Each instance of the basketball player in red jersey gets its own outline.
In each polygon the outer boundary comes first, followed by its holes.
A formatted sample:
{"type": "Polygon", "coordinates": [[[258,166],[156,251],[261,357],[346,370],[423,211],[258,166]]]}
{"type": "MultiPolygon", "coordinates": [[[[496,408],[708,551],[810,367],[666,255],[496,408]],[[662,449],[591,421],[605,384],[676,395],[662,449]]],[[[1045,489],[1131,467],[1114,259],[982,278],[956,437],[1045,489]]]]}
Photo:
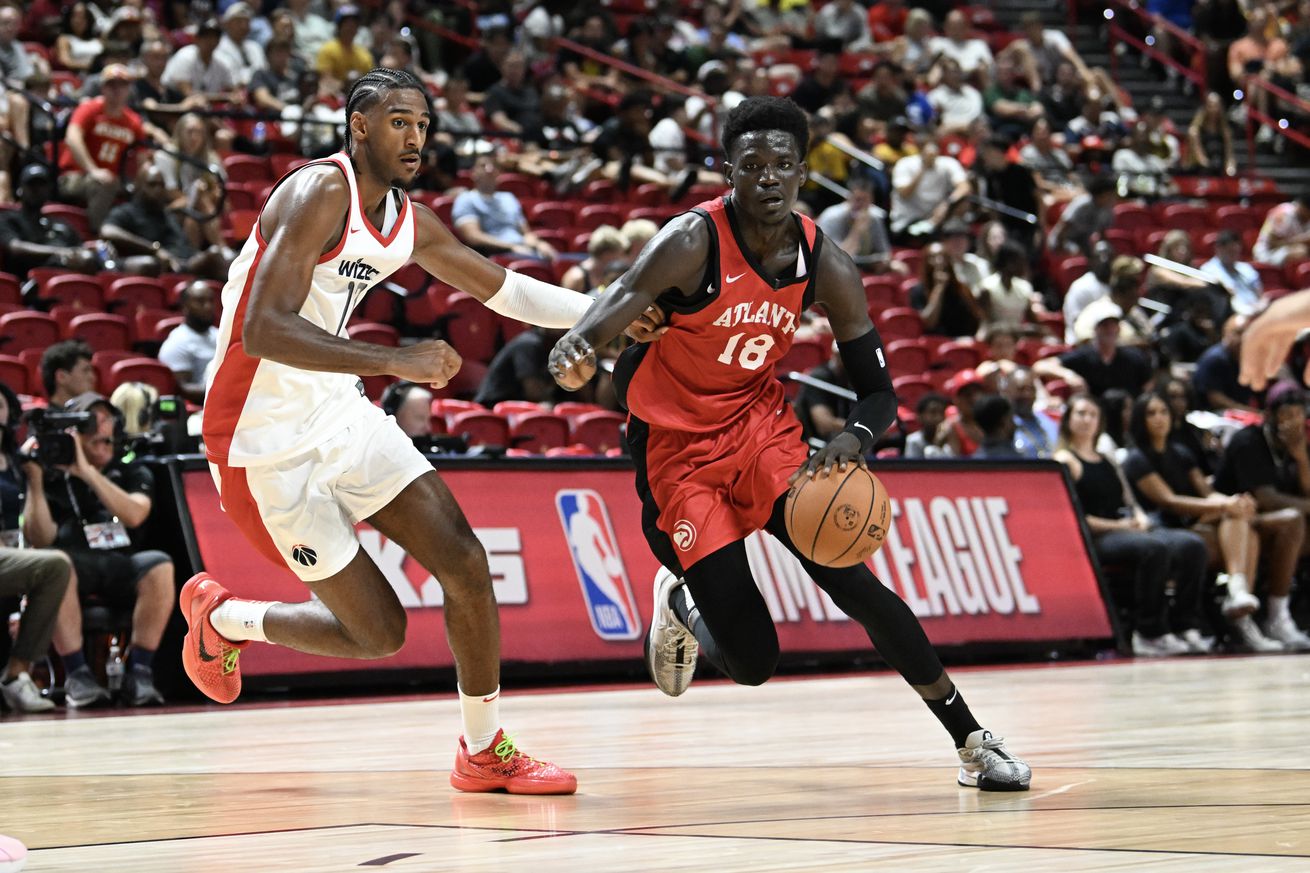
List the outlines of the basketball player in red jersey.
{"type": "Polygon", "coordinates": [[[371,288],[412,259],[443,281],[470,292],[495,312],[545,327],[571,327],[591,302],[587,297],[504,270],[460,244],[428,208],[410,201],[403,190],[417,172],[431,114],[424,87],[410,73],[378,68],[355,81],[347,101],[346,151],[295,170],[276,185],[223,290],[224,313],[204,411],[204,444],[225,510],[262,554],[299,575],[315,596],[303,603],[268,603],[237,599],[206,573],[197,574],[182,588],[181,605],[189,626],[182,653],[187,674],[204,693],[220,702],[232,702],[240,692],[239,654],[254,639],[305,652],[347,658],[382,658],[403,645],[407,614],[383,574],[360,547],[352,525],[365,519],[429,570],[442,584],[448,640],[456,661],[463,725],[451,782],[459,790],[563,795],[576,791],[576,778],[552,764],[525,756],[499,727],[499,623],[485,553],[447,487],[396,424],[362,395],[358,375],[384,375],[444,387],[462,363],[456,351],[440,340],[393,348],[349,340],[344,331],[352,310],[371,288]]]}
{"type": "Polygon", "coordinates": [[[981,728],[945,671],[912,611],[864,565],[837,570],[804,559],[789,538],[782,514],[789,482],[860,463],[895,417],[897,408],[877,331],[869,319],[859,271],[839,246],[827,242],[811,220],[792,211],[805,178],[804,149],[809,139],[806,115],[790,100],[750,97],[727,114],[723,140],[730,195],[701,205],[670,222],[552,352],[550,367],[559,384],[573,390],[595,374],[595,352],[656,300],[669,315],[668,331],[658,344],[629,348],[615,368],[615,385],[630,412],[628,431],[648,542],[664,568],[656,576],[654,613],[647,641],[647,665],[657,686],[672,697],[683,693],[692,678],[698,650],[736,683],[758,685],[773,675],[779,642],[765,603],[751,576],[744,538],[764,528],[796,554],[807,572],[843,611],[862,624],[881,656],[911,684],[953,737],[960,761],[958,784],[988,790],[1027,790],[1030,768],[1005,750],[1002,739],[981,728]],[[815,302],[825,307],[844,364],[859,398],[843,431],[809,459],[800,426],[773,371],[793,340],[802,310],[815,302]]]}

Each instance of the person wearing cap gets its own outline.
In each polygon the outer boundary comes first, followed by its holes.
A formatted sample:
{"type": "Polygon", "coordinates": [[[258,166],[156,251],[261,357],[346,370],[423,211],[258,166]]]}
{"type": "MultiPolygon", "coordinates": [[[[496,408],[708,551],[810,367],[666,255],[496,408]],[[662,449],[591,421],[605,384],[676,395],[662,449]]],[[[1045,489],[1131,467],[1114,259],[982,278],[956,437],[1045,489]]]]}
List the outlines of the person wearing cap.
{"type": "Polygon", "coordinates": [[[95,680],[84,655],[80,599],[89,595],[134,609],[122,698],[130,707],[163,704],[163,697],[155,688],[152,668],[154,656],[173,610],[175,588],[173,563],[165,552],[135,549],[129,533],[147,522],[153,510],[154,477],[141,461],[119,459],[119,412],[101,395],[88,392],[71,399],[64,409],[95,414],[95,426],[91,433],[74,432],[75,462],[29,475],[23,528],[28,541],[38,548],[57,547],[72,559],[74,584],[70,585],[56,623],[53,642],[67,673],[65,685],[67,705],[80,709],[108,701],[110,693],[95,680]]]}
{"type": "Polygon", "coordinates": [[[1071,351],[1036,362],[1033,370],[1044,377],[1057,375],[1078,391],[1083,384],[1091,394],[1099,397],[1111,388],[1120,388],[1135,397],[1152,384],[1154,372],[1149,356],[1143,350],[1120,343],[1122,309],[1106,298],[1087,308],[1096,315],[1084,313],[1092,327],[1091,339],[1071,351]],[[1068,379],[1065,373],[1077,374],[1073,382],[1068,379]]]}
{"type": "Polygon", "coordinates": [[[254,12],[250,5],[243,0],[239,0],[227,8],[220,19],[223,34],[215,51],[215,56],[221,58],[233,72],[239,85],[248,86],[254,75],[268,66],[263,47],[250,36],[254,12]]]}
{"type": "Polygon", "coordinates": [[[1103,239],[1093,245],[1087,265],[1087,272],[1073,281],[1066,290],[1062,309],[1065,325],[1065,342],[1072,345],[1079,341],[1074,330],[1078,317],[1093,301],[1109,296],[1112,266],[1116,256],[1115,249],[1111,243],[1103,239]]]}
{"type": "Polygon", "coordinates": [[[161,146],[169,143],[169,135],[127,107],[134,76],[127,66],[112,63],[101,72],[101,96],[80,102],[70,118],[65,135],[65,148],[61,152],[59,162],[60,174],[58,183],[61,197],[86,203],[88,223],[92,234],[99,234],[100,228],[121,187],[121,159],[128,148],[148,136],[161,146]]]}
{"type": "Polygon", "coordinates": [[[30,164],[21,170],[17,192],[20,209],[0,211],[0,250],[3,254],[6,271],[22,278],[34,267],[56,266],[75,272],[90,274],[99,270],[102,266],[94,251],[83,247],[81,235],[69,224],[61,219],[43,214],[42,207],[53,200],[54,180],[50,169],[45,164],[30,164]]]}
{"type": "Polygon", "coordinates": [[[1096,176],[1090,182],[1086,193],[1075,197],[1064,210],[1049,236],[1052,251],[1090,256],[1093,242],[1114,224],[1114,207],[1119,201],[1116,180],[1109,176],[1096,176]]]}
{"type": "Polygon", "coordinates": [[[217,49],[224,33],[215,19],[208,19],[199,25],[194,42],[177,50],[165,67],[161,80],[163,86],[174,87],[185,96],[202,95],[208,101],[232,100],[239,84],[236,74],[226,61],[217,55],[217,49]]]}
{"type": "Polygon", "coordinates": [[[374,67],[372,53],[356,41],[361,25],[361,13],[359,8],[351,5],[339,7],[334,17],[335,29],[334,36],[320,48],[314,63],[315,69],[324,77],[344,84],[370,71],[374,67]]]}
{"type": "Polygon", "coordinates": [[[946,390],[953,400],[953,405],[938,433],[938,444],[950,455],[956,457],[972,457],[986,436],[974,416],[976,401],[992,390],[992,386],[976,370],[969,368],[956,373],[946,384],[946,390]]]}

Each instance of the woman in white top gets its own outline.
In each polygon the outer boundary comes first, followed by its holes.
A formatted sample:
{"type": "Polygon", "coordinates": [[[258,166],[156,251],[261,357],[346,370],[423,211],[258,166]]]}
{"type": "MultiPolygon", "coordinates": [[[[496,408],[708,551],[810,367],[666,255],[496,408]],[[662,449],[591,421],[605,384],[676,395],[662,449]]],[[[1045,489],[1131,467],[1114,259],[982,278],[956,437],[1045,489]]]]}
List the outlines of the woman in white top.
{"type": "MultiPolygon", "coordinates": [[[[171,150],[209,166],[218,168],[218,174],[222,175],[220,159],[212,143],[206,122],[196,113],[186,113],[179,118],[174,128],[171,150]]],[[[181,205],[200,182],[200,187],[207,187],[214,182],[212,174],[163,150],[157,150],[154,155],[154,162],[164,177],[166,186],[176,201],[174,205],[181,205]]]]}
{"type": "Polygon", "coordinates": [[[66,10],[60,34],[55,43],[55,60],[61,68],[80,73],[87,72],[103,48],[101,41],[95,36],[94,21],[87,4],[83,2],[76,2],[66,10]]]}
{"type": "Polygon", "coordinates": [[[981,285],[979,300],[986,313],[983,326],[1000,323],[1020,326],[1035,330],[1035,314],[1041,304],[1028,278],[1028,257],[1022,247],[1010,240],[1002,244],[996,255],[995,264],[996,271],[984,279],[981,285]]]}

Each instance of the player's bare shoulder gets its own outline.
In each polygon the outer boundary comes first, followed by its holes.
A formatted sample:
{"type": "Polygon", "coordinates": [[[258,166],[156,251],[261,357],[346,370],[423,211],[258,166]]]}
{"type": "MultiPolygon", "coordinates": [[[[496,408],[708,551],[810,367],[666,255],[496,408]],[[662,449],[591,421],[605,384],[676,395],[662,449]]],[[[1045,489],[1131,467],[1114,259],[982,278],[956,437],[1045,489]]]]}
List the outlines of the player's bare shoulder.
{"type": "Polygon", "coordinates": [[[295,172],[278,187],[265,205],[261,217],[261,232],[270,241],[279,230],[287,230],[310,239],[322,238],[323,242],[335,242],[344,230],[350,206],[350,187],[341,169],[332,163],[304,167],[295,172]]]}
{"type": "Polygon", "coordinates": [[[694,293],[705,271],[711,252],[710,230],[705,220],[698,214],[686,213],[673,219],[642,249],[629,273],[630,280],[661,290],[676,288],[687,294],[694,293]]]}

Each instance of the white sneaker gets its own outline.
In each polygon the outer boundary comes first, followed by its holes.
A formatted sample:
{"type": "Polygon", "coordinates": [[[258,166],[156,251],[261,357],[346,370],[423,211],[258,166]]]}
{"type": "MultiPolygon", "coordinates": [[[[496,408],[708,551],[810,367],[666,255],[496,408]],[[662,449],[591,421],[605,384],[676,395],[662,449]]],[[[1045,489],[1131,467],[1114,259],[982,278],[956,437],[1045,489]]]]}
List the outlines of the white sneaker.
{"type": "Polygon", "coordinates": [[[1260,630],[1251,616],[1247,615],[1235,620],[1233,625],[1244,646],[1256,653],[1267,653],[1282,652],[1285,648],[1282,642],[1266,637],[1260,630]]]}
{"type": "Polygon", "coordinates": [[[957,779],[959,786],[974,787],[984,791],[1021,791],[1028,790],[1031,778],[1030,765],[1008,753],[1004,746],[1004,739],[993,735],[990,731],[980,729],[971,733],[967,739],[965,748],[957,750],[961,763],[957,779]]]}
{"type": "Polygon", "coordinates": [[[22,672],[10,682],[6,684],[0,684],[0,693],[6,705],[14,711],[25,713],[34,713],[50,711],[55,708],[54,702],[43,696],[38,688],[27,672],[22,672]]]}
{"type": "Polygon", "coordinates": [[[1180,635],[1181,640],[1186,644],[1191,652],[1199,654],[1208,654],[1214,651],[1215,637],[1203,636],[1199,630],[1195,628],[1189,628],[1180,635]]]}
{"type": "Polygon", "coordinates": [[[1216,584],[1226,589],[1227,592],[1221,607],[1223,615],[1227,618],[1234,619],[1254,613],[1259,607],[1259,600],[1251,594],[1245,576],[1240,574],[1231,575],[1226,573],[1220,573],[1217,577],[1216,584]]]}
{"type": "Polygon", "coordinates": [[[1134,632],[1132,639],[1132,652],[1135,657],[1166,657],[1192,653],[1192,649],[1182,640],[1172,633],[1168,633],[1154,638],[1145,638],[1139,632],[1134,632]]]}
{"type": "Polygon", "coordinates": [[[1262,627],[1263,635],[1282,644],[1285,650],[1292,651],[1303,651],[1310,650],[1310,637],[1296,625],[1290,615],[1285,614],[1275,619],[1267,620],[1262,627]]]}
{"type": "MultiPolygon", "coordinates": [[[[670,597],[676,588],[683,585],[683,581],[661,566],[655,577],[653,588],[654,601],[651,624],[645,643],[645,658],[649,673],[659,689],[671,697],[679,696],[687,689],[694,675],[698,652],[698,644],[693,634],[677,617],[671,605],[670,597]]],[[[683,593],[690,598],[689,592],[683,593]]]]}

